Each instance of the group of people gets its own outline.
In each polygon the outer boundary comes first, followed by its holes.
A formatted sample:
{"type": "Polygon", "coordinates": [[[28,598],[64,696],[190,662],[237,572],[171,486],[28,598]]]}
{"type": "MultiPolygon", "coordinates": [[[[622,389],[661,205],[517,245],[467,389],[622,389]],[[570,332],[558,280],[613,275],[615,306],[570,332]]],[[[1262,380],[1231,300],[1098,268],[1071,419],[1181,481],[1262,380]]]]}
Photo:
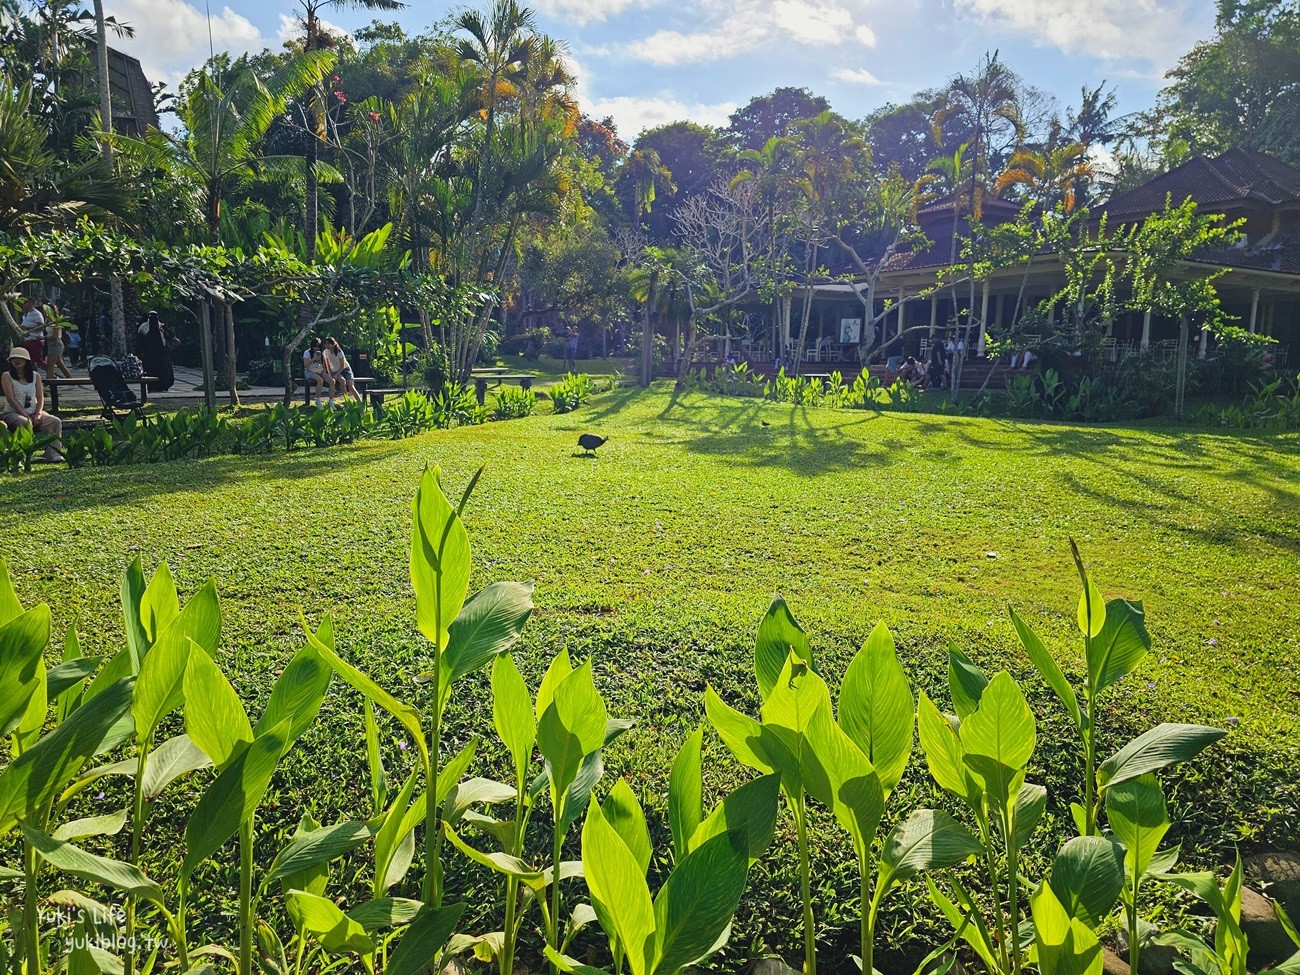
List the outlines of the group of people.
{"type": "Polygon", "coordinates": [[[328,337],[323,340],[314,337],[303,354],[305,378],[315,386],[315,406],[322,407],[322,393],[327,392],[329,405],[334,407],[336,391],[339,396],[349,396],[356,400],[362,399],[355,385],[355,376],[346,356],[336,338],[328,337]]]}
{"type": "Polygon", "coordinates": [[[75,360],[80,347],[80,335],[63,316],[57,304],[50,304],[41,309],[34,300],[29,298],[24,304],[20,321],[23,338],[22,346],[27,352],[34,367],[44,369],[48,379],[60,375],[68,379],[72,375],[65,357],[75,360]]]}

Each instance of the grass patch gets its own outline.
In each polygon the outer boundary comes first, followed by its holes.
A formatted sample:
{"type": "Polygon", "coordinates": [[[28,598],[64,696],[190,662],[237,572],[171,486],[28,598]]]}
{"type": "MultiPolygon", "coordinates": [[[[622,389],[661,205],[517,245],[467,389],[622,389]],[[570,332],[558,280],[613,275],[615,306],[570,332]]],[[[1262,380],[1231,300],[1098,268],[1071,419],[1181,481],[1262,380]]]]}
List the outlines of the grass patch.
{"type": "MultiPolygon", "coordinates": [[[[1005,609],[1008,602],[1078,669],[1080,654],[1073,619],[1077,587],[1066,538],[1075,536],[1104,594],[1144,599],[1154,648],[1139,672],[1110,694],[1101,754],[1159,719],[1237,724],[1227,742],[1167,779],[1176,841],[1203,861],[1223,855],[1233,842],[1293,847],[1300,832],[1295,715],[1300,711],[1300,602],[1295,596],[1300,549],[1300,437],[1212,433],[1165,426],[1097,428],[924,415],[818,410],[670,392],[662,384],[649,394],[622,388],[572,413],[286,455],[73,471],[49,469],[0,481],[0,502],[17,534],[5,551],[22,599],[50,601],[57,629],[76,623],[88,652],[111,654],[122,642],[116,581],[138,550],[150,571],[165,556],[185,597],[215,574],[225,607],[224,667],[256,715],[291,650],[302,644],[295,617],[336,612],[340,652],[410,699],[427,661],[407,578],[409,506],[421,469],[437,463],[454,495],[482,463],[488,468],[467,514],[479,585],[502,578],[535,581],[538,609],[516,656],[532,688],[555,651],[595,657],[598,683],[614,714],[637,719],[640,727],[607,754],[607,770],[629,778],[663,837],[667,769],[685,734],[702,720],[702,691],[710,682],[734,704],[756,712],[751,653],[756,624],[775,591],[784,594],[807,628],[832,687],[876,620],[888,622],[913,681],[945,702],[946,647],[952,640],[990,672],[1004,666],[1024,682],[1040,718],[1040,744],[1030,776],[1052,790],[1039,848],[1064,831],[1082,767],[1062,712],[1020,651],[1005,609]],[[578,457],[577,435],[588,430],[611,437],[595,460],[578,457]]],[[[359,700],[337,682],[318,723],[287,762],[260,822],[287,835],[303,810],[325,823],[355,809],[366,780],[359,700]]],[[[797,886],[793,854],[781,848],[754,870],[724,967],[771,949],[796,959],[797,886]]],[[[856,881],[846,838],[826,815],[819,820],[814,872],[828,971],[845,971],[856,934],[856,881]]],[[[479,775],[497,764],[485,678],[467,682],[450,715],[451,746],[483,733],[479,775]]],[[[881,946],[928,931],[915,885],[881,920],[881,946]]],[[[706,788],[716,790],[745,776],[715,739],[705,750],[706,788]]],[[[892,810],[934,800],[918,751],[892,810]]],[[[453,857],[455,885],[491,884],[453,857]]],[[[393,745],[389,769],[400,776],[405,758],[393,745]]],[[[257,855],[269,863],[275,837],[257,855]]]]}

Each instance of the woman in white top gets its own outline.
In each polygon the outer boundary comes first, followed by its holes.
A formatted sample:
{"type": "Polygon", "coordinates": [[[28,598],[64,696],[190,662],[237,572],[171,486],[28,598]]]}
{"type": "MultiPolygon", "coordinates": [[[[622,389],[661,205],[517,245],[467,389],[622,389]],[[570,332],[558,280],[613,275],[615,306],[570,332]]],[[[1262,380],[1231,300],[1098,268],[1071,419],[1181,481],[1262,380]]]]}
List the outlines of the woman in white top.
{"type": "Polygon", "coordinates": [[[303,352],[304,370],[304,375],[308,382],[315,384],[315,404],[318,409],[321,405],[321,394],[328,384],[330,405],[333,405],[334,387],[327,370],[322,351],[321,339],[313,338],[308,349],[303,352]]]}
{"type": "Polygon", "coordinates": [[[14,347],[8,355],[9,369],[0,376],[0,389],[3,393],[3,418],[6,425],[15,428],[24,426],[31,427],[35,433],[54,437],[45,453],[46,460],[63,461],[61,437],[61,421],[58,417],[44,412],[43,384],[40,374],[35,369],[29,352],[24,347],[14,347]]]}
{"type": "Polygon", "coordinates": [[[330,380],[331,403],[336,389],[340,395],[348,395],[360,402],[361,397],[355,386],[353,371],[349,364],[346,356],[335,338],[327,337],[324,343],[323,355],[330,380]]]}

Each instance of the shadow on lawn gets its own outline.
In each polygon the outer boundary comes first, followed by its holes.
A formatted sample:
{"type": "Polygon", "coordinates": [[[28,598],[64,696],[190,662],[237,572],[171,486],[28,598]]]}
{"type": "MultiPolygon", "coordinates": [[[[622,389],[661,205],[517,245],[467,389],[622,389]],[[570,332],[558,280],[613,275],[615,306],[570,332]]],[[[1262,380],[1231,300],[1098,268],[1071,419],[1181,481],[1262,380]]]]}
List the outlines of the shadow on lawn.
{"type": "Polygon", "coordinates": [[[406,441],[367,441],[367,451],[349,450],[345,459],[339,455],[340,448],[306,448],[296,452],[259,455],[222,455],[206,459],[106,467],[88,467],[73,471],[50,466],[43,477],[36,473],[11,482],[14,488],[6,499],[0,489],[3,506],[18,516],[69,513],[91,509],[140,506],[139,515],[147,517],[151,507],[178,493],[202,492],[249,479],[294,482],[356,469],[386,460],[411,447],[406,441]]]}
{"type": "MultiPolygon", "coordinates": [[[[707,411],[694,409],[680,402],[681,394],[675,392],[656,418],[658,432],[647,432],[647,436],[659,442],[675,444],[693,453],[751,467],[782,467],[796,474],[817,475],[861,467],[881,467],[900,459],[905,445],[894,439],[873,445],[845,432],[876,420],[880,414],[868,412],[841,415],[843,420],[833,425],[813,422],[810,407],[791,406],[785,411],[757,399],[711,400],[707,411]]],[[[816,410],[820,418],[826,411],[816,410]]]]}

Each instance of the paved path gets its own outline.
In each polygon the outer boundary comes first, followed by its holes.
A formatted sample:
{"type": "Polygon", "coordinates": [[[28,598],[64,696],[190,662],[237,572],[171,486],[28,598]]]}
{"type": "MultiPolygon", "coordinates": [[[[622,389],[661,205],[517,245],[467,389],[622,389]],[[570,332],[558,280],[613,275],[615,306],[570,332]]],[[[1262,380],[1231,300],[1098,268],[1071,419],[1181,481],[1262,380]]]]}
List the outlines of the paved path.
{"type": "MultiPolygon", "coordinates": [[[[148,398],[150,404],[157,404],[169,408],[195,404],[203,402],[202,375],[201,369],[179,366],[174,366],[175,384],[166,392],[150,392],[148,398]]],[[[61,408],[81,410],[99,407],[100,401],[92,386],[74,386],[61,389],[59,395],[61,408]]],[[[261,386],[238,391],[242,403],[280,402],[283,397],[283,388],[279,386],[270,387],[261,386]]],[[[217,406],[224,406],[228,400],[225,391],[217,390],[217,406]]],[[[74,368],[73,376],[84,376],[87,370],[74,368]]]]}

